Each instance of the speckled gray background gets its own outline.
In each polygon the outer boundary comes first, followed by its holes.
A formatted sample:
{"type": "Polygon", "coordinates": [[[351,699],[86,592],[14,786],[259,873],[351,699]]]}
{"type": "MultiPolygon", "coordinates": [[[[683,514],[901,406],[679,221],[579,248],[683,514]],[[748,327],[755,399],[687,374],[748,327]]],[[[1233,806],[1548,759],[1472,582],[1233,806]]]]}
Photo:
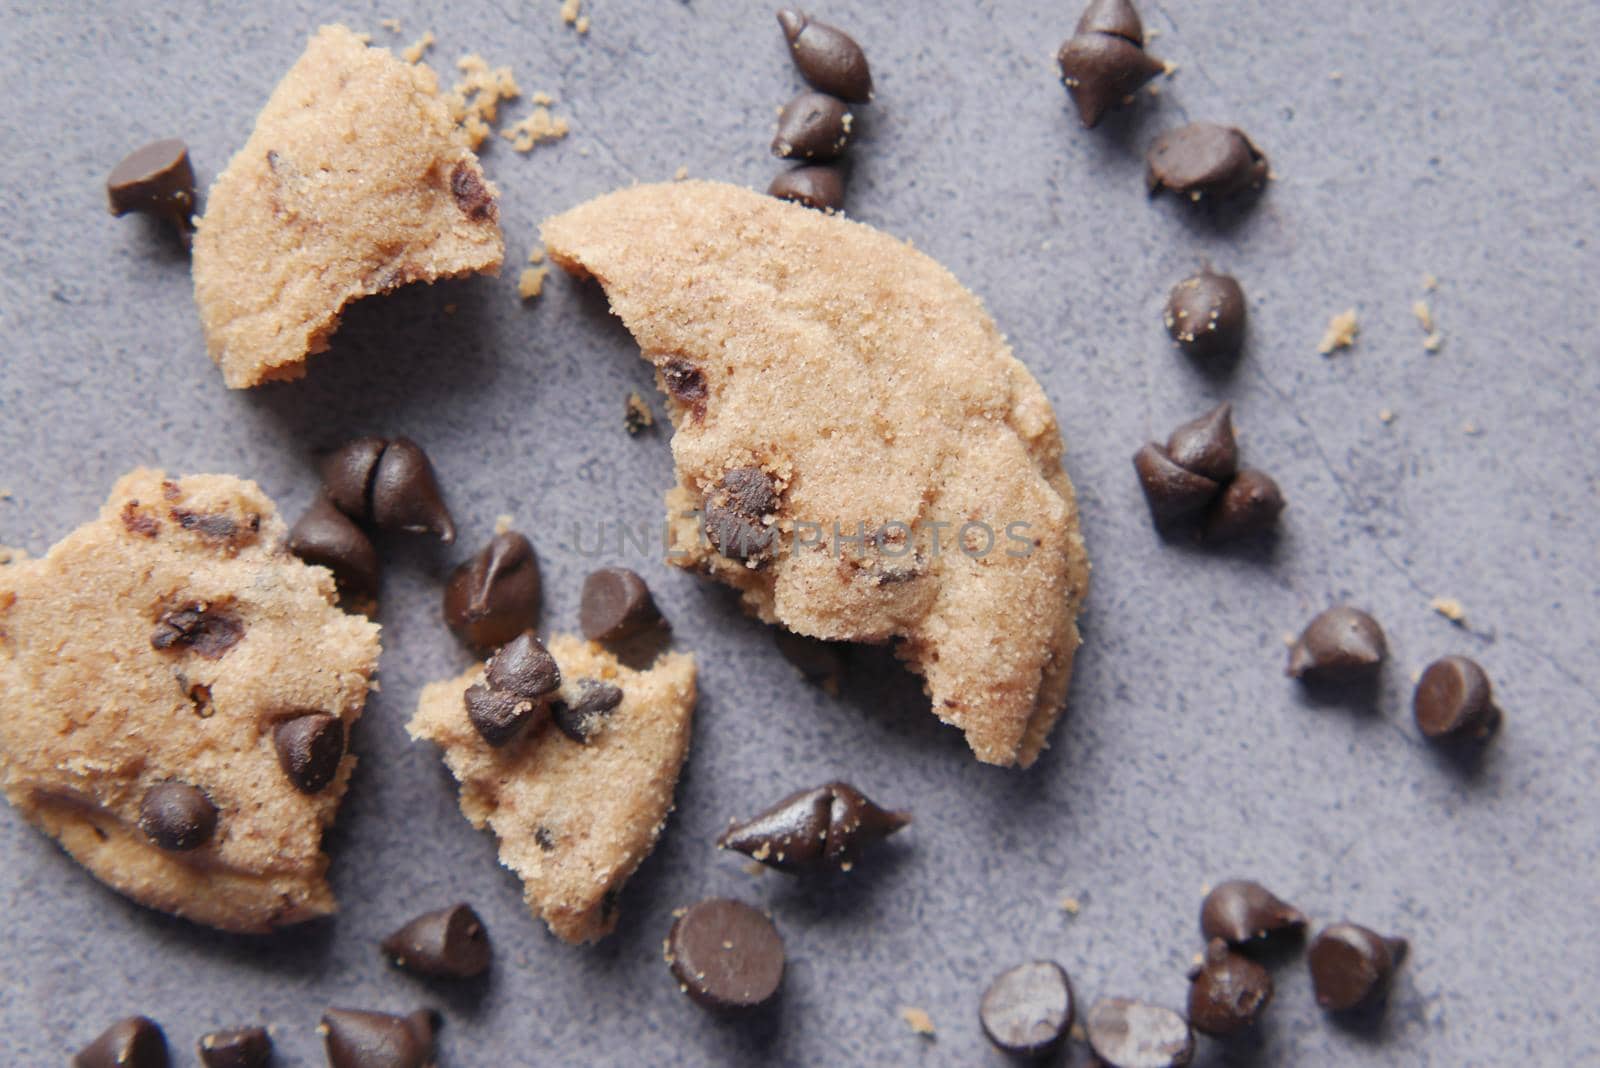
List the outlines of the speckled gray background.
{"type": "Polygon", "coordinates": [[[586,559],[573,548],[574,523],[654,520],[671,471],[665,437],[621,433],[621,398],[652,380],[596,291],[558,279],[525,308],[507,277],[409,291],[359,307],[303,382],[230,394],[204,355],[184,260],[143,223],[105,214],[102,177],[123,151],[154,136],[184,135],[206,181],[242,143],[263,100],[318,23],[341,19],[400,45],[431,28],[439,66],[473,50],[558,98],[574,134],[527,157],[490,148],[512,258],[526,254],[538,219],[623,183],[688,173],[765,186],[771,111],[798,87],[767,3],[594,0],[586,39],[559,24],[556,0],[417,4],[31,4],[8,1],[0,21],[0,489],[0,542],[39,551],[93,513],[116,476],[137,463],[252,476],[293,515],[315,490],[309,451],[360,431],[406,432],[429,447],[464,533],[460,548],[387,540],[382,687],[354,739],[363,761],[331,844],[340,917],[265,940],[223,937],[128,905],[0,808],[0,1041],[6,1065],[55,1065],[115,1016],[142,1010],[164,1022],[183,1065],[203,1029],[252,1020],[272,1024],[285,1065],[322,1063],[313,1025],[328,1002],[393,1010],[442,1006],[444,1065],[994,1064],[975,1022],[975,996],[996,969],[1041,954],[1067,966],[1082,1000],[1123,993],[1181,1006],[1202,886],[1233,874],[1257,876],[1323,921],[1344,916],[1411,937],[1415,949],[1378,1032],[1336,1027],[1314,1009],[1302,964],[1285,965],[1264,1030],[1229,1047],[1203,1042],[1203,1064],[1600,1064],[1595,1030],[1600,685],[1594,648],[1600,361],[1595,340],[1599,8],[1587,0],[1300,3],[1181,0],[1143,5],[1156,53],[1179,64],[1159,94],[1091,135],[1073,121],[1050,64],[1076,3],[835,3],[826,10],[867,46],[880,89],[853,156],[852,213],[924,248],[982,296],[1058,408],[1096,569],[1079,672],[1054,748],[1027,774],[978,766],[957,734],[927,717],[915,682],[867,654],[835,701],[807,687],[725,594],[650,559],[629,559],[654,585],[680,644],[701,654],[703,694],[693,753],[665,839],[626,892],[620,931],[598,948],[566,948],[529,918],[489,839],[464,823],[437,755],[401,730],[420,685],[467,662],[437,617],[440,576],[506,512],[534,537],[545,565],[547,626],[571,626],[586,559]],[[1138,443],[1222,398],[1234,400],[1248,462],[1274,472],[1293,502],[1276,553],[1202,553],[1153,535],[1128,460],[1138,443]],[[916,812],[917,825],[849,877],[832,883],[749,875],[710,844],[726,818],[833,775],[916,812]],[[771,908],[792,954],[781,1011],[745,1025],[706,1018],[680,996],[659,959],[672,908],[718,892],[771,908]],[[1270,154],[1278,180],[1252,213],[1210,222],[1143,193],[1140,154],[1151,135],[1188,117],[1237,122],[1270,154]],[[1282,635],[1337,597],[1369,606],[1387,626],[1394,656],[1373,710],[1309,704],[1282,675],[1282,635]],[[1483,661],[1507,710],[1507,729],[1482,767],[1465,772],[1423,746],[1410,721],[1408,675],[1452,650],[1483,661]],[[1168,346],[1158,316],[1166,287],[1208,257],[1242,278],[1253,314],[1248,353],[1232,377],[1202,377],[1168,346]],[[499,954],[491,979],[470,991],[424,985],[387,967],[374,941],[409,915],[464,897],[485,915],[499,954]],[[1360,344],[1332,360],[1314,352],[1328,315],[1358,309],[1360,344]],[[1427,272],[1444,348],[1430,357],[1409,308],[1427,272]],[[896,1016],[908,1004],[931,1013],[938,1039],[914,1036],[896,1016]],[[1428,610],[1436,594],[1466,605],[1465,628],[1428,610]]]}

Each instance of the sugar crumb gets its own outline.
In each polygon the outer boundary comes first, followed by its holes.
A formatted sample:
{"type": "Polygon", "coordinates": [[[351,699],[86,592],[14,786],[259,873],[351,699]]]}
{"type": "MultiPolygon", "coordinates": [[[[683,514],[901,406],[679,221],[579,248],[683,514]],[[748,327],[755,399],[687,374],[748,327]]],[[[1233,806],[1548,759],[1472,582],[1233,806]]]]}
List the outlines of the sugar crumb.
{"type": "Polygon", "coordinates": [[[1058,903],[1061,910],[1072,916],[1078,916],[1082,909],[1082,903],[1077,897],[1071,896],[1063,896],[1058,903]]]}
{"type": "Polygon", "coordinates": [[[930,1015],[923,1009],[910,1006],[900,1007],[899,1015],[909,1028],[916,1034],[930,1038],[936,1037],[936,1028],[930,1015]]]}
{"type": "Polygon", "coordinates": [[[1430,609],[1457,625],[1464,626],[1466,622],[1466,611],[1460,601],[1449,597],[1436,596],[1430,600],[1429,605],[1430,609]]]}
{"type": "Polygon", "coordinates": [[[1332,317],[1318,346],[1318,352],[1326,357],[1334,352],[1352,347],[1359,332],[1359,324],[1356,311],[1352,308],[1332,317]]]}
{"type": "Polygon", "coordinates": [[[518,293],[521,300],[526,301],[538,297],[541,293],[545,280],[549,273],[549,267],[531,267],[523,270],[520,275],[518,283],[518,293]]]}
{"type": "Polygon", "coordinates": [[[420,62],[424,55],[435,43],[435,36],[432,31],[425,31],[420,38],[402,50],[401,55],[406,62],[413,64],[420,62]]]}
{"type": "Polygon", "coordinates": [[[1396,417],[1396,413],[1391,409],[1387,408],[1382,408],[1378,413],[1378,417],[1381,422],[1387,425],[1393,423],[1396,417]]]}

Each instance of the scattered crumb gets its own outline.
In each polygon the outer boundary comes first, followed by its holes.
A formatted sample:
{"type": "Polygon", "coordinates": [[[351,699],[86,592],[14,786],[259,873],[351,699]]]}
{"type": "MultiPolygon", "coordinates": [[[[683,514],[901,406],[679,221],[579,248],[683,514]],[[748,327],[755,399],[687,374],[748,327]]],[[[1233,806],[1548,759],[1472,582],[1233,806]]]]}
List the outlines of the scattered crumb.
{"type": "Polygon", "coordinates": [[[1469,436],[1478,436],[1483,433],[1482,429],[1475,421],[1468,420],[1462,424],[1462,432],[1469,436]]]}
{"type": "Polygon", "coordinates": [[[1169,60],[1163,62],[1163,74],[1170,79],[1179,69],[1179,65],[1175,62],[1169,60]]]}
{"type": "Polygon", "coordinates": [[[1437,277],[1431,273],[1425,273],[1422,277],[1421,284],[1424,291],[1431,292],[1435,291],[1438,287],[1439,281],[1437,277]]]}
{"type": "Polygon", "coordinates": [[[528,262],[531,264],[539,264],[545,261],[545,249],[541,246],[535,246],[530,251],[528,255],[528,262]]]}
{"type": "Polygon", "coordinates": [[[0,500],[11,501],[14,497],[13,493],[9,488],[0,489],[0,500]]]}
{"type": "Polygon", "coordinates": [[[508,514],[501,514],[496,517],[493,528],[495,534],[498,535],[506,533],[512,529],[513,517],[508,514]]]}
{"type": "Polygon", "coordinates": [[[1431,309],[1425,300],[1417,300],[1412,303],[1412,311],[1424,333],[1431,334],[1435,331],[1435,325],[1431,309]]]}
{"type": "Polygon", "coordinates": [[[29,555],[25,549],[0,545],[0,565],[6,565],[14,563],[19,563],[28,559],[29,555]]]}
{"type": "Polygon", "coordinates": [[[1352,308],[1332,317],[1318,346],[1318,352],[1325,356],[1329,355],[1338,350],[1347,349],[1353,345],[1359,332],[1359,324],[1356,311],[1352,308]]]}
{"type": "Polygon", "coordinates": [[[545,280],[549,273],[549,267],[530,268],[523,269],[519,277],[518,286],[518,293],[521,300],[526,301],[538,297],[541,293],[545,280]]]}
{"type": "Polygon", "coordinates": [[[353,34],[359,42],[364,45],[370,45],[372,38],[370,33],[362,32],[357,32],[353,34]]]}
{"type": "Polygon", "coordinates": [[[1281,642],[1287,647],[1293,647],[1297,640],[1296,635],[1291,632],[1284,631],[1281,635],[1281,642]]]}
{"type": "Polygon", "coordinates": [[[674,180],[681,181],[688,177],[688,170],[687,166],[680,165],[674,173],[674,180]]]}
{"type": "Polygon", "coordinates": [[[586,35],[589,31],[591,23],[588,15],[584,15],[577,18],[574,24],[574,28],[579,35],[586,35]]]}
{"type": "Polygon", "coordinates": [[[527,117],[500,129],[501,136],[512,142],[514,150],[520,153],[529,152],[540,143],[562,139],[570,132],[570,125],[565,118],[553,115],[547,106],[536,105],[527,117]]]}
{"type": "Polygon", "coordinates": [[[1076,916],[1081,912],[1082,904],[1078,898],[1073,896],[1063,896],[1060,900],[1059,905],[1062,910],[1072,916],[1076,916]]]}
{"type": "Polygon", "coordinates": [[[491,133],[491,124],[496,121],[500,102],[520,97],[521,93],[510,68],[506,66],[491,69],[483,58],[476,54],[469,54],[457,60],[457,67],[463,74],[446,99],[452,118],[461,125],[475,151],[491,133]]]}
{"type": "Polygon", "coordinates": [[[541,106],[550,106],[554,104],[555,100],[551,94],[543,91],[536,91],[531,95],[530,99],[533,104],[541,106]]]}
{"type": "Polygon", "coordinates": [[[402,50],[401,55],[406,62],[414,64],[420,62],[424,55],[435,43],[435,36],[432,31],[426,31],[420,38],[402,50]]]}
{"type": "Polygon", "coordinates": [[[1465,625],[1466,619],[1466,613],[1462,604],[1454,598],[1436,596],[1430,600],[1429,607],[1435,612],[1457,625],[1465,625]]]}
{"type": "Polygon", "coordinates": [[[1436,331],[1429,334],[1423,341],[1423,348],[1430,353],[1435,353],[1439,351],[1442,346],[1443,338],[1441,333],[1436,331]]]}
{"type": "Polygon", "coordinates": [[[1342,71],[1338,70],[1332,70],[1328,76],[1330,81],[1337,83],[1342,81],[1344,76],[1342,71]]]}
{"type": "Polygon", "coordinates": [[[392,33],[398,33],[401,29],[401,20],[393,17],[389,17],[380,19],[380,25],[386,30],[392,33]]]}
{"type": "Polygon", "coordinates": [[[936,1028],[930,1015],[921,1008],[906,1006],[899,1009],[899,1014],[908,1027],[917,1034],[930,1038],[936,1037],[936,1028]]]}
{"type": "Polygon", "coordinates": [[[1191,956],[1190,961],[1192,967],[1199,967],[1203,965],[1205,959],[1202,953],[1196,952],[1191,956]]]}
{"type": "Polygon", "coordinates": [[[1146,43],[1154,40],[1161,35],[1161,31],[1157,28],[1149,28],[1145,30],[1144,39],[1146,43]]]}
{"type": "Polygon", "coordinates": [[[560,11],[560,19],[569,26],[575,26],[580,16],[582,0],[562,0],[560,11]]]}
{"type": "Polygon", "coordinates": [[[624,426],[629,435],[636,435],[645,429],[654,425],[654,416],[648,404],[638,391],[631,391],[625,400],[624,426]]]}
{"type": "Polygon", "coordinates": [[[747,875],[756,876],[763,875],[768,869],[763,865],[751,859],[742,865],[742,869],[747,875]]]}
{"type": "Polygon", "coordinates": [[[1379,411],[1378,416],[1379,420],[1386,425],[1391,423],[1396,419],[1396,414],[1392,409],[1384,408],[1379,411]]]}

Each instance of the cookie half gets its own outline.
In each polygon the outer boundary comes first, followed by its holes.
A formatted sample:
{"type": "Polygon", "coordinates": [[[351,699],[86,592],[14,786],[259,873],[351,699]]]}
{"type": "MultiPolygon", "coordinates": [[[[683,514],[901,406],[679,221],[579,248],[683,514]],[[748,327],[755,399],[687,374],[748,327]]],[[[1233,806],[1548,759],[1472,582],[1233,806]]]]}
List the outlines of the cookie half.
{"type": "Polygon", "coordinates": [[[326,882],[322,832],[332,823],[355,760],[344,743],[362,710],[379,657],[378,626],[338,610],[331,573],[306,565],[288,552],[286,526],[256,484],[221,474],[172,479],[143,468],[120,479],[98,518],[70,534],[42,557],[0,568],[0,781],[11,804],[101,880],[139,903],[229,931],[258,932],[332,913],[337,906],[326,882]]]}
{"type": "Polygon", "coordinates": [[[980,303],[945,268],[908,245],[867,226],[721,183],[688,181],[635,187],[604,196],[545,222],[541,236],[554,259],[569,272],[598,279],[667,393],[678,482],[667,498],[676,563],[732,584],[759,618],[820,639],[896,643],[897,653],[925,679],[935,714],[962,729],[979,760],[1028,766],[1042,749],[1065,701],[1079,635],[1076,622],[1090,574],[1072,487],[1061,466],[1063,447],[1053,409],[980,303]]]}
{"type": "Polygon", "coordinates": [[[408,729],[412,737],[437,743],[460,785],[460,808],[476,828],[490,827],[498,837],[500,861],[522,878],[526,903],[559,938],[571,943],[594,941],[613,931],[619,915],[618,898],[623,885],[653,848],[671,808],[678,775],[688,751],[696,687],[695,659],[687,654],[665,653],[646,671],[632,671],[598,645],[572,636],[557,636],[547,646],[562,671],[560,700],[575,708],[595,682],[620,688],[622,696],[584,743],[571,737],[547,721],[501,748],[491,748],[472,726],[464,707],[464,692],[484,676],[481,664],[454,679],[433,683],[424,689],[408,729]]]}
{"type": "Polygon", "coordinates": [[[370,47],[344,26],[323,26],[271,95],[248,141],[213,184],[193,245],[195,294],[209,352],[231,389],[303,376],[306,356],[326,350],[347,303],[414,282],[499,270],[504,252],[495,193],[439,92],[436,77],[426,66],[403,63],[383,48],[370,47]]]}

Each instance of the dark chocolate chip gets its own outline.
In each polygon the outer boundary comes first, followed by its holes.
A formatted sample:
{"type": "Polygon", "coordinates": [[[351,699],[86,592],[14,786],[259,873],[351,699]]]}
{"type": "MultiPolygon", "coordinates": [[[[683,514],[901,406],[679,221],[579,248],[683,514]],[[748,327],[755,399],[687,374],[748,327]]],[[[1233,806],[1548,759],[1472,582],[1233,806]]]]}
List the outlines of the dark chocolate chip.
{"type": "Polygon", "coordinates": [[[1205,360],[1234,356],[1242,346],[1247,320],[1247,307],[1242,288],[1235,278],[1206,269],[1175,284],[1169,294],[1163,318],[1169,334],[1185,353],[1205,360]]]}
{"type": "Polygon", "coordinates": [[[1287,934],[1303,930],[1307,921],[1305,916],[1259,884],[1248,880],[1230,880],[1217,885],[1205,896],[1200,915],[1200,930],[1207,940],[1221,939],[1235,947],[1261,942],[1279,934],[1287,934]]]}
{"type": "Polygon", "coordinates": [[[125,503],[119,518],[125,529],[130,533],[153,539],[159,536],[160,528],[160,520],[139,509],[139,501],[131,500],[125,503]]]}
{"type": "Polygon", "coordinates": [[[1136,1000],[1120,998],[1104,998],[1092,1005],[1085,1022],[1087,1039],[1096,1056],[1110,1068],[1182,1068],[1192,1061],[1195,1048],[1193,1033],[1184,1018],[1177,1012],[1136,1000]]]}
{"type": "MultiPolygon", "coordinates": [[[[219,541],[228,541],[233,539],[239,531],[239,524],[233,517],[224,513],[203,513],[175,507],[169,514],[183,529],[194,531],[207,538],[219,541]]],[[[255,516],[255,528],[259,529],[259,516],[255,516]]]]}
{"type": "Polygon", "coordinates": [[[339,717],[323,712],[309,712],[279,723],[274,730],[274,743],[280,766],[295,788],[306,794],[317,794],[334,779],[345,751],[346,737],[343,723],[339,717]]]}
{"type": "Polygon", "coordinates": [[[730,469],[723,474],[717,488],[718,495],[726,506],[753,517],[759,517],[775,511],[778,506],[778,498],[774,480],[760,466],[749,465],[730,469]]]}
{"type": "Polygon", "coordinates": [[[648,588],[641,576],[628,569],[613,567],[595,571],[587,576],[582,589],[580,605],[580,627],[585,637],[591,640],[610,641],[629,637],[659,622],[661,617],[648,588]]]}
{"type": "Polygon", "coordinates": [[[1216,543],[1238,540],[1263,534],[1275,528],[1286,503],[1278,484],[1269,476],[1257,469],[1243,468],[1223,489],[1211,506],[1203,531],[1205,540],[1216,543]]]}
{"type": "Polygon", "coordinates": [[[681,358],[672,358],[661,365],[660,369],[665,389],[672,397],[689,406],[698,414],[702,414],[708,395],[708,390],[703,373],[690,362],[681,358]]]}
{"type": "Polygon", "coordinates": [[[320,494],[295,524],[289,533],[289,548],[295,555],[308,564],[329,568],[343,599],[357,601],[375,597],[379,589],[380,571],[376,550],[367,534],[325,496],[320,494]]]}
{"type": "Polygon", "coordinates": [[[139,825],[144,834],[161,849],[174,852],[190,851],[207,843],[215,834],[219,811],[204,791],[192,785],[177,781],[167,781],[151,787],[141,800],[139,825]]]}
{"type": "Polygon", "coordinates": [[[486,930],[480,918],[469,905],[462,903],[450,907],[429,912],[416,917],[384,939],[380,947],[399,968],[421,975],[460,978],[468,978],[482,974],[490,965],[491,947],[486,930]]]}
{"type": "Polygon", "coordinates": [[[980,1002],[980,1023],[988,1039],[1004,1053],[1023,1058],[1043,1058],[1058,1048],[1072,1025],[1074,1017],[1074,999],[1067,974],[1059,965],[1048,961],[1033,961],[1010,969],[997,976],[985,991],[980,1002]]]}
{"type": "Polygon", "coordinates": [[[363,436],[345,443],[326,455],[321,461],[320,471],[327,496],[340,511],[359,522],[369,522],[372,516],[371,503],[373,483],[379,460],[388,443],[387,439],[375,436],[363,436]]]}
{"type": "Polygon", "coordinates": [[[1230,480],[1237,473],[1238,449],[1231,416],[1231,404],[1224,402],[1206,413],[1177,427],[1169,437],[1165,453],[1175,463],[1191,472],[1220,483],[1230,480]]]}
{"type": "Polygon", "coordinates": [[[131,212],[141,212],[163,220],[173,226],[187,245],[192,235],[195,204],[195,178],[185,143],[178,139],[164,139],[147,144],[131,152],[114,167],[106,182],[110,212],[119,217],[131,212]]]}
{"type": "Polygon", "coordinates": [[[772,479],[758,465],[730,469],[707,494],[703,504],[706,537],[724,557],[747,561],[762,561],[769,558],[777,541],[777,528],[764,524],[763,517],[775,511],[778,505],[776,489],[772,479]]]}
{"type": "Polygon", "coordinates": [[[556,847],[556,842],[553,834],[549,828],[541,825],[535,828],[534,837],[536,843],[540,849],[546,852],[553,852],[556,847]]]}
{"type": "Polygon", "coordinates": [[[475,167],[466,159],[455,164],[450,176],[450,187],[459,209],[471,220],[476,222],[491,221],[497,217],[498,208],[494,197],[480,177],[475,167]]]}
{"type": "Polygon", "coordinates": [[[443,599],[443,618],[459,638],[479,648],[491,648],[506,643],[538,622],[541,586],[539,565],[530,541],[519,533],[509,531],[496,535],[487,546],[452,572],[443,599]]]}
{"type": "Polygon", "coordinates": [[[1345,1011],[1371,1004],[1380,999],[1407,952],[1407,942],[1397,938],[1384,938],[1368,928],[1349,923],[1337,923],[1326,928],[1313,939],[1308,949],[1308,961],[1317,1002],[1322,1008],[1333,1011],[1345,1011]]]}
{"type": "Polygon", "coordinates": [[[413,533],[432,533],[448,544],[454,541],[455,529],[448,509],[444,502],[433,468],[426,454],[416,443],[404,436],[391,441],[378,460],[371,489],[372,517],[377,526],[384,529],[398,529],[413,533]]]}
{"type": "Polygon", "coordinates": [[[559,700],[551,702],[551,715],[556,726],[571,739],[587,745],[603,728],[606,719],[620,704],[624,695],[619,687],[595,678],[581,678],[576,681],[577,695],[571,703],[559,700]]]}
{"type": "Polygon", "coordinates": [[[1075,30],[1076,34],[1101,33],[1121,37],[1136,45],[1143,46],[1145,39],[1141,18],[1130,0],[1091,0],[1080,18],[1075,30]]]}
{"type": "Polygon", "coordinates": [[[853,118],[844,102],[835,97],[815,91],[806,91],[794,97],[780,112],[777,129],[771,148],[774,155],[783,158],[796,158],[813,161],[829,161],[838,158],[848,146],[853,118]]]}
{"type": "Polygon", "coordinates": [[[548,713],[548,703],[537,702],[478,683],[471,686],[464,692],[464,702],[469,722],[490,747],[498,748],[507,744],[527,727],[548,713]]]}
{"type": "Polygon", "coordinates": [[[1166,189],[1194,200],[1225,197],[1261,187],[1267,179],[1268,161],[1243,133],[1235,128],[1199,121],[1164,133],[1152,145],[1147,155],[1147,184],[1152,195],[1166,189]]]}
{"type": "Polygon", "coordinates": [[[434,1035],[440,1023],[438,1015],[430,1010],[420,1010],[405,1017],[370,1011],[330,1008],[323,1016],[319,1029],[323,1035],[330,1068],[431,1068],[434,1054],[434,1035]]]}
{"type": "Polygon", "coordinates": [[[236,644],[244,634],[243,624],[231,613],[197,602],[163,612],[151,634],[151,646],[158,650],[186,650],[206,659],[218,659],[236,644]]]}
{"type": "Polygon", "coordinates": [[[1106,33],[1088,33],[1074,36],[1062,44],[1057,56],[1060,78],[1072,97],[1085,128],[1094,128],[1106,113],[1123,102],[1164,69],[1162,62],[1151,56],[1140,46],[1121,37],[1106,33]]]}
{"type": "Polygon", "coordinates": [[[530,700],[537,700],[554,692],[561,685],[561,675],[557,663],[537,637],[530,633],[523,633],[500,648],[487,662],[485,680],[490,688],[530,700]]]}
{"type": "Polygon", "coordinates": [[[1205,508],[1217,494],[1220,488],[1217,482],[1188,470],[1175,463],[1160,445],[1152,442],[1141,447],[1132,459],[1153,518],[1158,525],[1165,525],[1194,514],[1205,508]]]}
{"type": "Polygon", "coordinates": [[[789,8],[777,12],[777,18],[789,46],[793,62],[806,81],[817,89],[848,101],[865,102],[871,98],[873,86],[868,62],[859,44],[842,30],[789,8]]]}
{"type": "Polygon", "coordinates": [[[830,868],[850,870],[864,847],[888,837],[912,821],[908,812],[884,810],[850,784],[838,781],[792,794],[750,820],[730,826],[718,839],[719,848],[739,851],[768,866],[787,873],[830,868]]]}
{"type": "Polygon", "coordinates": [[[1435,661],[1426,668],[1416,686],[1413,702],[1414,715],[1419,730],[1430,739],[1445,741],[1467,740],[1480,741],[1487,739],[1500,727],[1501,713],[1493,701],[1490,681],[1480,665],[1466,657],[1450,655],[1435,661]]]}
{"type": "Polygon", "coordinates": [[[796,167],[781,173],[772,180],[767,193],[771,196],[800,203],[809,208],[831,212],[841,211],[844,205],[845,185],[842,171],[835,165],[817,164],[796,167]]]}
{"type": "Polygon", "coordinates": [[[1291,677],[1325,681],[1350,680],[1368,676],[1378,668],[1387,655],[1386,639],[1381,626],[1368,614],[1347,605],[1337,605],[1324,611],[1311,620],[1290,649],[1287,670],[1291,677]]]}
{"type": "Polygon", "coordinates": [[[168,1068],[170,1061],[165,1037],[161,1027],[147,1017],[137,1016],[121,1020],[111,1026],[73,1057],[72,1068],[168,1068]]]}
{"type": "Polygon", "coordinates": [[[198,1054],[204,1068],[266,1068],[271,1061],[273,1045],[268,1033],[263,1027],[247,1027],[238,1029],[208,1033],[198,1041],[198,1054]]]}
{"type": "Polygon", "coordinates": [[[666,954],[670,970],[687,994],[703,1007],[726,1011],[749,1009],[769,1001],[777,992],[783,976],[785,957],[782,938],[767,915],[742,902],[729,899],[707,899],[680,912],[669,930],[666,954]]]}
{"type": "Polygon", "coordinates": [[[1208,943],[1202,962],[1190,972],[1188,1015],[1190,1025],[1199,1032],[1216,1037],[1233,1035],[1253,1025],[1272,999],[1274,988],[1271,976],[1263,966],[1231,950],[1223,939],[1214,939],[1208,943]]]}
{"type": "Polygon", "coordinates": [[[775,643],[781,655],[800,671],[806,681],[819,686],[831,694],[837,694],[845,667],[844,644],[816,639],[794,633],[778,626],[773,632],[775,643]]]}

